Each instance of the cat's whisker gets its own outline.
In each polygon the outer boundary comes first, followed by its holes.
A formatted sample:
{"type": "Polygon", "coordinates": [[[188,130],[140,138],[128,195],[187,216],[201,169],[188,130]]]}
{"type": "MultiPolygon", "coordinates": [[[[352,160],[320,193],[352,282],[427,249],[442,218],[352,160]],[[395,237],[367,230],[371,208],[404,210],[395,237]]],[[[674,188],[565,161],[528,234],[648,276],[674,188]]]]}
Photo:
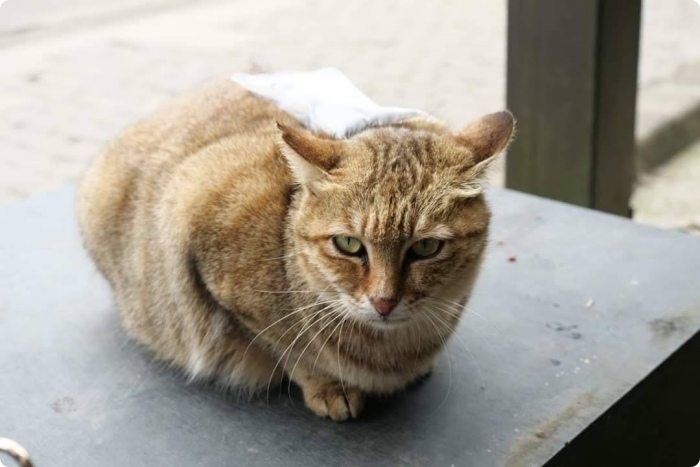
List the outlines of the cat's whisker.
{"type": "Polygon", "coordinates": [[[429,296],[424,298],[427,300],[432,300],[432,301],[444,304],[457,311],[461,312],[466,309],[461,303],[449,300],[442,297],[436,296],[429,296]]]}
{"type": "Polygon", "coordinates": [[[439,311],[444,314],[459,321],[461,320],[462,316],[458,314],[454,311],[448,308],[441,304],[433,304],[434,309],[439,311]]]}
{"type": "MultiPolygon", "coordinates": [[[[461,316],[460,321],[461,325],[474,332],[479,341],[484,344],[488,351],[495,356],[495,353],[492,344],[485,338],[480,335],[480,331],[477,326],[472,326],[473,321],[465,318],[468,314],[466,313],[461,316]]],[[[424,304],[422,305],[433,307],[437,310],[450,316],[454,316],[449,310],[442,307],[448,307],[450,306],[436,299],[428,305],[424,304]]],[[[426,297],[426,301],[429,299],[434,299],[434,297],[426,297]]],[[[491,325],[491,323],[486,322],[487,325],[491,325]]],[[[464,310],[468,310],[465,306],[464,310]]],[[[459,336],[456,337],[461,340],[459,336]]]]}
{"type": "Polygon", "coordinates": [[[297,310],[308,310],[308,309],[316,307],[320,305],[323,305],[335,302],[339,299],[329,299],[327,300],[323,300],[317,301],[315,302],[296,309],[297,310]]]}
{"type": "MultiPolygon", "coordinates": [[[[333,298],[329,298],[328,293],[328,289],[331,287],[327,287],[322,291],[317,291],[318,298],[316,301],[310,304],[306,305],[301,308],[292,308],[295,309],[305,309],[312,308],[320,304],[323,304],[338,300],[338,297],[333,298]]],[[[287,293],[307,293],[307,291],[287,291],[287,293]]],[[[294,300],[291,297],[290,300],[294,300]]]]}
{"type": "Polygon", "coordinates": [[[299,251],[294,251],[288,254],[276,257],[273,257],[260,260],[261,261],[271,261],[285,259],[293,257],[303,253],[301,250],[297,250],[299,251]]]}
{"type": "Polygon", "coordinates": [[[483,316],[472,309],[465,306],[464,308],[468,313],[476,316],[482,320],[486,322],[488,322],[488,320],[483,316]]]}
{"type": "Polygon", "coordinates": [[[305,290],[296,290],[278,291],[262,290],[256,289],[252,289],[256,292],[274,294],[284,294],[307,293],[312,293],[321,294],[326,293],[328,289],[327,289],[323,291],[305,290]]]}
{"type": "MultiPolygon", "coordinates": [[[[466,306],[461,306],[456,302],[452,302],[448,300],[444,299],[440,297],[426,297],[426,299],[431,299],[438,303],[445,305],[449,303],[456,306],[459,305],[460,309],[469,312],[467,313],[463,313],[462,316],[475,315],[480,319],[488,326],[495,330],[499,333],[501,333],[500,327],[493,322],[488,320],[481,315],[476,312],[472,309],[466,306]]],[[[466,319],[462,319],[463,322],[470,322],[466,319]]],[[[493,354],[493,347],[489,349],[493,354]]],[[[491,345],[486,341],[489,346],[491,345]]]]}
{"type": "MultiPolygon", "coordinates": [[[[466,326],[470,321],[464,318],[469,313],[461,313],[461,310],[455,310],[452,306],[442,302],[438,301],[433,301],[432,305],[435,309],[440,311],[440,312],[457,319],[461,322],[464,322],[466,326]]],[[[469,329],[474,329],[473,327],[469,329]]]]}
{"type": "Polygon", "coordinates": [[[442,297],[436,297],[430,296],[432,297],[426,297],[431,299],[441,301],[455,306],[460,310],[464,310],[471,314],[475,315],[484,321],[489,321],[485,317],[463,304],[446,299],[442,297]]]}
{"type": "Polygon", "coordinates": [[[256,339],[271,328],[279,323],[284,320],[308,309],[316,306],[334,302],[337,300],[329,300],[327,301],[317,302],[313,304],[299,308],[292,312],[277,320],[265,328],[254,336],[249,343],[246,348],[244,352],[244,359],[249,349],[256,339]]]}
{"type": "MultiPolygon", "coordinates": [[[[291,395],[291,387],[294,370],[296,366],[302,357],[306,349],[311,342],[315,339],[316,335],[308,342],[306,348],[304,348],[299,356],[291,373],[288,374],[288,386],[287,388],[288,392],[288,396],[291,404],[294,405],[291,395]]],[[[319,324],[323,322],[327,318],[331,318],[327,323],[323,324],[323,328],[325,328],[330,324],[335,321],[336,317],[332,317],[336,314],[338,307],[334,307],[327,312],[321,319],[317,320],[314,324],[319,324]]],[[[291,355],[291,351],[285,363],[285,367],[287,367],[289,358],[291,355]]],[[[281,386],[280,391],[281,393],[281,386]]]]}
{"type": "MultiPolygon", "coordinates": [[[[301,359],[306,351],[318,336],[322,332],[330,325],[338,319],[343,317],[342,313],[338,315],[322,326],[317,332],[309,341],[300,354],[295,363],[289,376],[288,392],[291,388],[292,378],[295,370],[301,359]]],[[[333,310],[334,313],[338,311],[337,308],[333,310]]]]}
{"type": "MultiPolygon", "coordinates": [[[[352,323],[352,326],[350,330],[350,334],[351,336],[355,336],[354,329],[356,324],[358,324],[359,320],[354,317],[351,314],[350,319],[352,323]]],[[[355,347],[356,342],[352,342],[353,347],[355,347]]]]}
{"type": "MultiPolygon", "coordinates": [[[[334,300],[333,302],[325,306],[320,312],[325,312],[325,316],[333,316],[335,313],[341,300],[334,300]]],[[[300,338],[302,334],[309,330],[312,327],[320,322],[320,320],[316,320],[308,325],[304,331],[297,336],[296,341],[300,338]]],[[[286,369],[288,362],[291,355],[291,351],[287,358],[284,365],[286,369]]],[[[294,345],[294,343],[291,344],[294,345]]]]}
{"type": "MultiPolygon", "coordinates": [[[[468,320],[463,318],[459,321],[469,329],[475,332],[480,341],[484,343],[486,347],[492,355],[495,355],[495,352],[491,344],[485,337],[481,336],[478,328],[474,326],[470,326],[471,322],[468,320]]],[[[445,313],[449,315],[450,314],[447,310],[440,308],[445,305],[438,302],[433,304],[438,310],[445,313]]],[[[459,340],[462,339],[457,335],[456,335],[459,340]]]]}
{"type": "Polygon", "coordinates": [[[425,311],[429,313],[433,317],[437,320],[438,323],[444,326],[447,334],[447,339],[453,336],[461,342],[462,342],[461,338],[456,332],[455,326],[447,321],[437,313],[433,310],[426,308],[425,311]]]}
{"type": "Polygon", "coordinates": [[[461,309],[461,308],[465,308],[464,304],[459,302],[447,299],[443,297],[437,296],[430,296],[429,298],[453,305],[461,309]]]}
{"type": "Polygon", "coordinates": [[[340,322],[340,328],[338,338],[337,352],[338,362],[338,368],[339,378],[342,390],[347,404],[350,405],[350,400],[348,397],[345,387],[342,374],[342,367],[340,357],[340,353],[342,334],[343,327],[344,323],[348,320],[349,316],[346,315],[344,319],[340,322]]]}
{"type": "Polygon", "coordinates": [[[414,361],[414,372],[417,367],[418,360],[420,355],[421,339],[421,326],[416,326],[418,335],[418,337],[416,357],[414,361]]]}
{"type": "Polygon", "coordinates": [[[435,411],[437,412],[445,403],[450,395],[452,383],[452,374],[450,354],[448,349],[446,340],[440,331],[436,323],[432,320],[428,314],[423,316],[425,316],[433,326],[435,330],[442,342],[445,349],[446,356],[448,364],[448,379],[449,377],[448,388],[444,398],[440,404],[435,411]]]}
{"type": "MultiPolygon", "coordinates": [[[[478,328],[478,326],[473,326],[474,321],[472,320],[466,319],[466,316],[473,313],[464,313],[460,321],[469,329],[473,330],[477,335],[486,345],[491,353],[495,352],[491,344],[487,339],[483,339],[479,334],[481,332],[478,328]]],[[[436,308],[440,309],[440,311],[450,315],[450,312],[443,308],[438,308],[442,306],[448,306],[440,302],[435,303],[436,308]]],[[[493,327],[498,331],[498,326],[496,326],[491,322],[486,321],[483,317],[479,316],[486,325],[493,327]]],[[[465,310],[470,311],[469,309],[465,308],[465,310]]]]}
{"type": "Polygon", "coordinates": [[[440,317],[429,309],[426,309],[426,311],[453,332],[454,337],[459,341],[469,355],[472,360],[473,361],[480,379],[482,387],[486,387],[485,381],[482,370],[476,358],[470,349],[457,333],[450,327],[449,323],[446,322],[440,317]]]}
{"type": "MultiPolygon", "coordinates": [[[[335,333],[335,332],[345,319],[349,316],[347,311],[341,308],[340,310],[339,308],[340,313],[339,314],[340,317],[345,318],[338,323],[337,323],[335,327],[331,330],[327,338],[322,347],[323,348],[328,341],[335,333]]],[[[317,353],[317,359],[320,354],[320,350],[318,355],[317,353]]],[[[316,361],[315,361],[314,366],[315,368],[315,365],[316,361]]]]}
{"type": "MultiPolygon", "coordinates": [[[[321,347],[318,352],[313,364],[311,371],[312,375],[314,373],[316,365],[321,354],[326,345],[332,336],[335,329],[329,333],[326,339],[321,347]]],[[[347,313],[347,311],[345,310],[340,310],[344,312],[343,313],[347,313]]],[[[340,315],[343,316],[342,314],[340,315]]]]}
{"type": "MultiPolygon", "coordinates": [[[[315,320],[310,319],[310,323],[300,331],[292,342],[285,350],[280,357],[272,371],[270,379],[268,382],[267,390],[268,394],[268,405],[269,403],[269,391],[271,384],[272,377],[282,361],[286,354],[287,356],[283,368],[286,368],[289,360],[289,355],[291,355],[291,351],[296,343],[306,331],[329,316],[330,316],[327,312],[319,318],[315,320]]],[[[334,304],[331,304],[318,311],[313,315],[314,317],[326,311],[334,306],[334,304]]]]}
{"type": "Polygon", "coordinates": [[[463,315],[459,311],[455,310],[448,305],[440,302],[432,303],[432,305],[435,309],[457,320],[457,321],[461,321],[463,315]]]}
{"type": "Polygon", "coordinates": [[[460,318],[464,314],[465,308],[460,306],[455,303],[449,303],[435,297],[427,297],[426,300],[432,301],[436,305],[441,306],[443,310],[449,311],[449,314],[455,317],[460,318]]]}
{"type": "MultiPolygon", "coordinates": [[[[322,314],[324,309],[316,311],[309,316],[300,318],[277,339],[275,346],[280,343],[281,343],[284,336],[288,333],[298,325],[301,324],[304,328],[304,322],[305,318],[308,318],[309,320],[313,320],[317,317],[322,314]]],[[[289,348],[288,346],[277,361],[275,366],[272,371],[269,378],[267,386],[267,402],[269,406],[269,392],[271,385],[272,379],[278,367],[287,351],[289,348]]],[[[293,345],[294,341],[291,345],[289,346],[293,345]]]]}

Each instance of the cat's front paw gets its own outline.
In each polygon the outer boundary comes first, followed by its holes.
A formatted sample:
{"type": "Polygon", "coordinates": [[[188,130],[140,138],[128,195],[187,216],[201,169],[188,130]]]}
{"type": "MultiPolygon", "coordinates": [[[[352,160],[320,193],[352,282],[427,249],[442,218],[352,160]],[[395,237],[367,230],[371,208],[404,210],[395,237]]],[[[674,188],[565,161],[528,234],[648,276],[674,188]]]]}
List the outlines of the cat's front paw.
{"type": "Polygon", "coordinates": [[[359,390],[347,387],[343,388],[342,384],[335,382],[323,382],[325,383],[308,385],[302,388],[306,405],[312,412],[321,417],[329,417],[335,421],[343,421],[352,418],[356,418],[361,412],[364,407],[365,401],[365,395],[359,390]]]}

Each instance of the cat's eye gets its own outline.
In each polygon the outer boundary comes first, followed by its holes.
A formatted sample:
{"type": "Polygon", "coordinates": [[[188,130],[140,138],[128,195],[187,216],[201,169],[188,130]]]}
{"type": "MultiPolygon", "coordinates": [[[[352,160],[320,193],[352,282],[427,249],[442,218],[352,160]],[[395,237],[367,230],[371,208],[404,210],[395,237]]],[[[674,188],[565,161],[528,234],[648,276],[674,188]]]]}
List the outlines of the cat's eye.
{"type": "Polygon", "coordinates": [[[333,238],[334,244],[341,252],[350,255],[357,255],[361,253],[364,249],[363,244],[357,239],[353,237],[343,236],[337,236],[333,238]]]}
{"type": "Polygon", "coordinates": [[[420,240],[412,245],[411,248],[412,253],[418,258],[427,258],[437,254],[443,245],[443,241],[436,239],[430,238],[420,240]]]}

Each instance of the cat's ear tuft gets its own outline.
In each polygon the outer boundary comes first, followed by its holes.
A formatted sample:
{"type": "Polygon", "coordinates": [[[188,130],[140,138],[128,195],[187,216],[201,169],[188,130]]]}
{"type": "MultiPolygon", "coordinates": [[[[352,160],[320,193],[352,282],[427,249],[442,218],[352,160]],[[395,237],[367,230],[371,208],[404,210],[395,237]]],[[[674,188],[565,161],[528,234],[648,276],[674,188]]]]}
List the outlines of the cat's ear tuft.
{"type": "Polygon", "coordinates": [[[295,177],[300,184],[306,184],[326,178],[328,174],[338,163],[340,155],[340,142],[319,137],[307,130],[299,127],[292,127],[276,122],[280,137],[278,143],[281,152],[287,161],[295,177]]]}

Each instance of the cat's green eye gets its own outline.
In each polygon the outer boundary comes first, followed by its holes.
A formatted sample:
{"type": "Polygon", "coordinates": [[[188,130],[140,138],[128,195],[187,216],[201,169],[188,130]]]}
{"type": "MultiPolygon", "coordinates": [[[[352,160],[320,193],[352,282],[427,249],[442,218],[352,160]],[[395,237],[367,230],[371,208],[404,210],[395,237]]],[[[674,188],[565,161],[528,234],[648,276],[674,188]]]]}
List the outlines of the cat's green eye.
{"type": "Polygon", "coordinates": [[[426,258],[435,255],[440,249],[443,243],[441,240],[429,238],[427,239],[423,239],[415,243],[410,247],[414,255],[419,258],[426,258]]]}
{"type": "Polygon", "coordinates": [[[357,239],[353,237],[343,236],[337,236],[333,238],[334,245],[342,252],[346,254],[352,255],[356,255],[362,251],[363,247],[362,243],[357,239]]]}

